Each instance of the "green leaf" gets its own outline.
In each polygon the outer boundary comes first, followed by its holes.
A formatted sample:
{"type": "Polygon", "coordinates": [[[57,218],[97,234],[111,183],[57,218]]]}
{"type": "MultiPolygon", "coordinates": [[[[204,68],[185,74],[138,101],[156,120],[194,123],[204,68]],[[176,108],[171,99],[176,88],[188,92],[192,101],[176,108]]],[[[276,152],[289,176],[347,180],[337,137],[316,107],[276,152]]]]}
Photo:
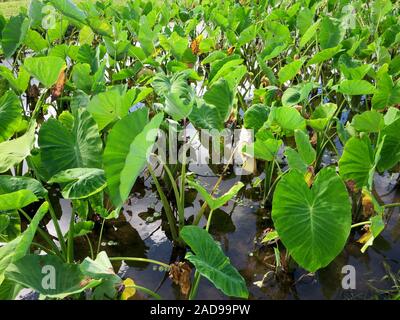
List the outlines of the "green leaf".
{"type": "Polygon", "coordinates": [[[285,91],[282,96],[282,105],[285,106],[292,106],[300,103],[307,99],[308,99],[310,93],[314,86],[312,83],[301,83],[301,84],[294,86],[290,87],[286,90],[285,91]]]}
{"type": "Polygon", "coordinates": [[[344,31],[340,24],[339,20],[327,16],[322,19],[320,27],[319,40],[320,45],[322,49],[325,49],[335,47],[343,40],[344,35],[344,31]]]}
{"type": "Polygon", "coordinates": [[[307,66],[309,66],[315,64],[320,63],[329,59],[330,59],[342,50],[342,46],[340,45],[338,45],[338,46],[330,48],[325,49],[317,53],[307,62],[307,66]]]}
{"type": "Polygon", "coordinates": [[[384,141],[380,155],[381,155],[380,159],[378,162],[377,167],[380,172],[390,169],[396,165],[400,160],[400,141],[399,137],[400,127],[400,117],[398,119],[386,126],[381,132],[381,136],[385,137],[384,141]]]}
{"type": "Polygon", "coordinates": [[[25,189],[32,191],[38,198],[45,198],[48,192],[39,181],[29,177],[21,176],[0,175],[0,194],[8,193],[25,189]]]}
{"type": "Polygon", "coordinates": [[[311,165],[316,159],[316,152],[314,148],[312,146],[310,142],[308,134],[301,130],[295,130],[295,138],[297,149],[301,157],[307,165],[311,165]]]}
{"type": "Polygon", "coordinates": [[[23,42],[29,27],[29,19],[24,16],[23,14],[19,14],[19,15],[11,17],[5,26],[2,32],[2,37],[1,41],[2,49],[4,52],[6,58],[10,58],[16,51],[23,42]]]}
{"type": "Polygon", "coordinates": [[[25,59],[24,64],[25,69],[33,76],[39,80],[45,87],[49,88],[57,82],[59,76],[62,71],[66,66],[65,61],[61,58],[53,56],[48,56],[44,57],[29,57],[25,59]]]}
{"type": "Polygon", "coordinates": [[[18,244],[21,240],[22,236],[20,236],[15,239],[9,242],[0,248],[0,285],[4,283],[4,275],[5,271],[11,262],[15,253],[15,250],[18,244]]]}
{"type": "Polygon", "coordinates": [[[30,29],[27,32],[24,42],[26,46],[36,52],[39,52],[44,49],[48,47],[48,43],[37,31],[30,29]]]}
{"type": "Polygon", "coordinates": [[[41,159],[51,177],[61,171],[74,168],[102,168],[101,156],[102,148],[102,142],[98,132],[98,127],[88,111],[81,109],[77,109],[74,113],[74,126],[71,132],[61,122],[54,119],[50,119],[43,124],[39,133],[39,144],[41,152],[41,159]]]}
{"type": "Polygon", "coordinates": [[[268,119],[269,111],[270,108],[264,105],[260,104],[256,104],[247,109],[244,115],[244,127],[248,129],[254,129],[255,134],[263,125],[264,123],[268,119]]]}
{"type": "Polygon", "coordinates": [[[372,105],[374,109],[383,109],[400,103],[400,82],[397,82],[395,86],[392,79],[386,72],[385,74],[381,76],[377,83],[377,89],[372,98],[372,105]]]}
{"type": "Polygon", "coordinates": [[[354,116],[352,121],[352,125],[357,131],[366,132],[379,132],[384,126],[384,119],[382,114],[376,111],[372,110],[370,111],[366,111],[360,114],[358,114],[354,116]]]}
{"type": "Polygon", "coordinates": [[[227,121],[230,115],[232,107],[234,95],[233,92],[228,83],[225,79],[220,79],[211,86],[204,95],[203,98],[206,103],[216,106],[220,119],[223,119],[224,122],[227,121]]]}
{"type": "Polygon", "coordinates": [[[341,177],[345,180],[351,180],[355,182],[357,188],[361,188],[368,185],[368,181],[370,172],[374,167],[374,152],[373,152],[370,140],[367,135],[362,138],[352,137],[346,142],[342,156],[339,161],[339,170],[341,177]]]}
{"type": "Polygon", "coordinates": [[[343,249],[350,233],[351,225],[351,206],[345,185],[332,168],[323,168],[317,175],[311,189],[306,183],[302,174],[295,170],[284,175],[278,183],[275,190],[272,207],[272,219],[282,242],[296,262],[308,271],[313,272],[328,265],[343,249]]]}
{"type": "Polygon", "coordinates": [[[50,0],[50,3],[65,16],[79,22],[85,22],[87,16],[86,16],[85,12],[84,12],[77,7],[72,1],[68,0],[50,0]]]}
{"type": "Polygon", "coordinates": [[[49,210],[49,206],[48,202],[44,202],[39,208],[30,222],[29,225],[22,235],[20,240],[15,249],[14,254],[12,258],[12,263],[20,259],[25,256],[28,252],[40,222],[49,210]]]}
{"type": "Polygon", "coordinates": [[[279,80],[281,84],[285,83],[285,82],[293,79],[300,70],[303,65],[305,61],[304,57],[303,59],[296,60],[286,65],[279,70],[278,74],[279,80]]]}
{"type": "Polygon", "coordinates": [[[225,256],[220,246],[216,243],[208,232],[196,226],[186,226],[181,230],[180,234],[182,238],[190,247],[195,254],[188,252],[185,258],[195,265],[198,272],[209,280],[219,289],[225,294],[229,296],[244,298],[248,298],[248,292],[245,281],[238,271],[231,265],[229,258],[225,256]]]}
{"type": "Polygon", "coordinates": [[[103,170],[95,168],[75,168],[59,172],[49,180],[49,183],[59,183],[62,187],[62,194],[65,199],[81,199],[86,198],[99,192],[103,190],[107,186],[103,170]]]}
{"type": "Polygon", "coordinates": [[[317,31],[320,25],[320,20],[317,20],[312,26],[308,28],[301,38],[299,44],[300,48],[303,48],[311,39],[315,37],[317,31]]]}
{"type": "Polygon", "coordinates": [[[16,93],[21,94],[27,89],[29,80],[30,80],[30,75],[21,65],[17,78],[14,77],[14,73],[10,70],[4,66],[0,66],[0,76],[8,81],[8,82],[11,87],[16,93]]]}
{"type": "Polygon", "coordinates": [[[244,185],[242,182],[235,183],[235,185],[230,188],[227,192],[220,197],[216,198],[209,194],[206,189],[196,182],[191,180],[188,180],[188,185],[196,189],[201,195],[204,198],[211,210],[215,210],[221,207],[222,206],[234,197],[244,185]]]}
{"type": "Polygon", "coordinates": [[[113,88],[105,92],[102,92],[96,95],[92,98],[87,106],[87,109],[91,114],[98,125],[100,131],[102,130],[111,123],[112,123],[122,118],[127,115],[130,107],[131,107],[137,93],[135,89],[130,90],[126,93],[125,89],[121,90],[117,88],[113,88]]]}
{"type": "Polygon", "coordinates": [[[293,170],[295,169],[299,171],[304,174],[307,172],[308,166],[307,164],[297,151],[290,147],[286,147],[285,150],[285,157],[286,157],[289,168],[293,170]]]}
{"type": "Polygon", "coordinates": [[[113,267],[105,251],[100,251],[95,260],[87,257],[80,265],[80,269],[83,274],[91,278],[96,279],[104,279],[111,280],[115,284],[122,282],[121,278],[115,274],[113,267]]]}
{"type": "Polygon", "coordinates": [[[61,299],[73,294],[80,293],[87,289],[97,285],[102,281],[96,280],[87,280],[85,275],[82,274],[78,265],[64,263],[61,259],[56,256],[50,255],[26,255],[26,256],[10,264],[7,269],[5,274],[6,278],[16,282],[27,288],[30,288],[49,298],[57,298],[61,299]]]}
{"type": "Polygon", "coordinates": [[[17,191],[16,191],[0,195],[0,211],[8,211],[20,209],[25,207],[34,202],[38,201],[38,199],[32,191],[25,189],[17,191]]]}
{"type": "Polygon", "coordinates": [[[8,171],[9,169],[23,161],[30,153],[34,145],[35,133],[35,129],[36,123],[32,122],[29,127],[26,133],[18,138],[0,143],[0,173],[8,171]]]}
{"type": "Polygon", "coordinates": [[[349,95],[365,95],[374,94],[376,89],[375,88],[372,84],[364,80],[345,80],[340,83],[338,92],[349,95]]]}
{"type": "Polygon", "coordinates": [[[278,140],[273,138],[268,138],[264,140],[257,137],[255,142],[249,146],[245,146],[243,150],[244,153],[252,155],[257,159],[260,159],[266,161],[273,161],[282,144],[282,140],[278,140]]]}
{"type": "Polygon", "coordinates": [[[306,126],[306,121],[294,107],[283,106],[278,108],[272,108],[268,122],[272,125],[278,125],[282,129],[288,131],[290,133],[297,129],[304,130],[306,126]]]}
{"type": "Polygon", "coordinates": [[[0,213],[0,242],[9,242],[13,240],[18,237],[21,233],[21,220],[19,214],[16,210],[11,211],[1,212],[0,213]]]}
{"type": "Polygon", "coordinates": [[[310,119],[307,120],[307,124],[311,126],[314,129],[318,131],[322,131],[324,130],[326,126],[335,114],[335,113],[337,109],[337,105],[332,103],[328,103],[316,107],[311,116],[310,119]]]}
{"type": "Polygon", "coordinates": [[[171,76],[167,76],[161,73],[156,75],[153,80],[152,85],[156,93],[165,99],[165,104],[164,111],[170,115],[176,122],[188,116],[192,110],[194,102],[194,92],[190,85],[186,82],[189,75],[188,69],[177,73],[171,76]]]}
{"type": "Polygon", "coordinates": [[[145,107],[130,114],[117,122],[109,133],[103,157],[106,178],[112,202],[117,207],[121,206],[128,197],[131,190],[137,178],[147,163],[147,158],[157,136],[157,130],[163,119],[163,113],[157,114],[148,124],[148,111],[145,107]]]}
{"type": "Polygon", "coordinates": [[[20,101],[13,91],[7,91],[0,99],[0,142],[7,140],[18,130],[22,117],[21,118],[22,110],[21,106],[20,101]]]}

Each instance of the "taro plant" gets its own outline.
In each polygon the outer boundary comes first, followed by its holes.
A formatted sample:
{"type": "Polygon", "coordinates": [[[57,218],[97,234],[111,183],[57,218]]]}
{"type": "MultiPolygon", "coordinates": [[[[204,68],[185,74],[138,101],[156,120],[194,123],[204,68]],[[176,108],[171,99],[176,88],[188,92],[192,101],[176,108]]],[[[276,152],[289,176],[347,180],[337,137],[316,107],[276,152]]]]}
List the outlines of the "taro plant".
{"type": "Polygon", "coordinates": [[[293,264],[313,273],[328,266],[356,236],[364,253],[388,225],[388,209],[400,206],[397,202],[389,203],[377,192],[377,179],[388,176],[398,181],[400,154],[400,58],[399,3],[388,0],[340,2],[330,1],[171,1],[142,0],[125,2],[111,1],[32,0],[28,9],[0,19],[0,298],[14,299],[26,287],[49,299],[124,299],[135,297],[137,291],[151,298],[161,298],[157,292],[139,285],[137,279],[122,279],[113,269],[121,261],[147,262],[158,265],[180,284],[185,297],[195,299],[201,278],[206,278],[227,296],[247,298],[253,282],[244,279],[207,230],[216,220],[215,211],[251,185],[257,185],[262,195],[256,204],[266,212],[263,218],[269,228],[260,246],[274,246],[275,267],[289,273],[293,264]],[[172,259],[167,263],[142,257],[116,256],[102,250],[101,245],[108,224],[113,225],[121,219],[142,177],[155,189],[162,206],[161,218],[173,249],[172,259]],[[219,178],[209,193],[197,180],[187,146],[194,139],[188,132],[207,133],[207,140],[218,140],[211,148],[204,143],[205,152],[225,149],[220,133],[235,129],[250,129],[254,140],[240,146],[239,155],[247,160],[241,166],[251,173],[218,198],[216,192],[222,181],[234,171],[233,155],[227,162],[208,165],[219,178]],[[178,164],[162,160],[163,150],[156,149],[162,132],[169,140],[171,123],[184,138],[178,164]],[[193,188],[204,201],[199,210],[190,217],[186,206],[193,188]],[[43,287],[43,265],[49,275],[55,270],[55,279],[48,276],[43,287]],[[71,208],[71,212],[60,212],[60,199],[71,208]],[[79,254],[81,240],[88,244],[82,258],[79,254]],[[156,169],[149,157],[155,157],[161,165],[156,169]]]}

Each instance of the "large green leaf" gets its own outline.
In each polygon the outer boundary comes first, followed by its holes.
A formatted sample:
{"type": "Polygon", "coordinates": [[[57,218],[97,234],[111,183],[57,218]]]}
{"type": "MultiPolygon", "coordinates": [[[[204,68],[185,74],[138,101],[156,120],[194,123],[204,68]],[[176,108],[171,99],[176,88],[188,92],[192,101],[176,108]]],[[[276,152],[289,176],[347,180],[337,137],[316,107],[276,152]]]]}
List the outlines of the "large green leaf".
{"type": "Polygon", "coordinates": [[[307,184],[302,173],[294,170],[284,175],[277,185],[274,195],[272,207],[272,220],[281,240],[291,255],[298,264],[309,271],[313,272],[328,265],[343,249],[351,229],[351,206],[345,185],[332,168],[324,168],[317,175],[311,189],[307,184]]]}
{"type": "Polygon", "coordinates": [[[292,106],[301,102],[308,98],[310,93],[313,88],[313,84],[311,83],[301,83],[301,84],[291,87],[290,87],[283,93],[282,98],[282,105],[285,106],[292,106]]]}
{"type": "Polygon", "coordinates": [[[307,119],[307,124],[311,126],[314,129],[318,131],[322,131],[324,130],[326,126],[335,114],[335,113],[337,109],[337,105],[332,103],[327,103],[317,107],[313,112],[310,118],[311,119],[307,119]]]}
{"type": "Polygon", "coordinates": [[[352,95],[365,95],[372,94],[375,92],[375,88],[372,84],[365,80],[345,80],[340,83],[338,91],[343,94],[352,95]]]}
{"type": "Polygon", "coordinates": [[[192,110],[195,99],[193,88],[188,84],[187,80],[189,76],[188,70],[177,72],[177,73],[171,76],[168,76],[160,73],[155,76],[153,80],[152,85],[156,93],[162,97],[165,101],[164,111],[170,115],[176,121],[180,120],[188,116],[192,110]]]}
{"type": "Polygon", "coordinates": [[[335,47],[341,42],[344,36],[344,31],[341,25],[339,20],[326,16],[321,20],[319,38],[319,42],[322,49],[325,49],[335,47]]]}
{"type": "Polygon", "coordinates": [[[135,88],[127,91],[125,89],[113,88],[113,89],[98,94],[93,97],[87,105],[87,109],[92,115],[98,125],[99,130],[103,130],[108,125],[122,118],[128,114],[129,110],[135,103],[139,102],[141,98],[146,96],[152,90],[147,88],[140,90],[135,88]]]}
{"type": "Polygon", "coordinates": [[[111,199],[115,206],[121,206],[128,197],[131,190],[137,178],[146,164],[150,149],[153,145],[157,136],[157,130],[163,119],[163,113],[158,114],[148,123],[148,109],[142,108],[125,117],[116,123],[109,134],[103,157],[106,178],[111,199]]]}
{"type": "Polygon", "coordinates": [[[234,96],[233,92],[228,83],[225,79],[220,79],[214,83],[204,95],[203,98],[206,103],[216,106],[218,113],[218,117],[223,120],[223,122],[227,121],[230,115],[234,96]]]}
{"type": "Polygon", "coordinates": [[[374,109],[384,109],[385,107],[389,107],[400,103],[400,82],[397,82],[395,86],[392,79],[386,72],[377,82],[377,89],[372,99],[372,105],[374,109]]]}
{"type": "Polygon", "coordinates": [[[31,191],[39,198],[45,198],[48,192],[39,181],[29,177],[22,176],[18,176],[0,175],[0,194],[8,193],[24,189],[27,189],[31,191]]]}
{"type": "Polygon", "coordinates": [[[34,145],[35,131],[36,122],[33,121],[29,126],[27,132],[23,135],[15,139],[7,141],[0,143],[0,173],[8,171],[9,169],[23,161],[30,153],[34,145]]]}
{"type": "Polygon", "coordinates": [[[384,119],[382,114],[377,112],[378,111],[370,110],[354,116],[352,122],[353,127],[358,131],[365,132],[379,132],[384,126],[384,119]]]}
{"type": "Polygon", "coordinates": [[[102,142],[98,132],[98,127],[88,111],[81,109],[77,109],[74,113],[74,124],[71,132],[59,121],[54,119],[50,119],[43,124],[39,133],[39,144],[41,151],[41,159],[51,177],[61,171],[74,168],[102,168],[101,156],[102,148],[102,142]]]}
{"type": "Polygon", "coordinates": [[[368,181],[370,173],[374,166],[374,153],[372,148],[370,139],[366,136],[362,137],[364,138],[352,137],[346,142],[342,156],[339,161],[339,170],[341,177],[345,180],[353,180],[358,188],[361,188],[368,185],[368,181]]]}
{"type": "Polygon", "coordinates": [[[62,58],[54,56],[48,56],[44,57],[29,57],[25,59],[24,64],[25,69],[33,76],[39,80],[45,87],[49,88],[57,82],[59,76],[62,71],[66,66],[65,62],[62,58]]]}
{"type": "Polygon", "coordinates": [[[13,262],[18,260],[27,254],[29,251],[30,246],[34,238],[35,234],[40,222],[46,214],[49,208],[49,204],[45,201],[39,208],[30,222],[28,227],[23,233],[19,242],[15,248],[14,254],[12,260],[13,262]]]}
{"type": "Polygon", "coordinates": [[[16,210],[11,210],[13,211],[1,211],[0,214],[0,242],[9,242],[18,237],[21,233],[21,220],[19,214],[16,210]]]}
{"type": "Polygon", "coordinates": [[[280,83],[282,84],[289,80],[293,79],[300,70],[305,61],[305,59],[300,59],[292,62],[286,65],[279,70],[278,75],[280,83]]]}
{"type": "Polygon", "coordinates": [[[2,66],[0,66],[0,77],[1,77],[7,80],[12,89],[16,91],[18,94],[22,94],[27,89],[29,80],[30,80],[30,76],[28,72],[22,67],[21,66],[17,77],[15,77],[13,72],[11,70],[6,67],[2,66]]]}
{"type": "Polygon", "coordinates": [[[50,3],[57,9],[65,16],[79,22],[85,22],[86,18],[86,14],[75,5],[72,1],[68,0],[50,0],[50,3]]]}
{"type": "Polygon", "coordinates": [[[229,296],[244,298],[248,298],[248,292],[245,281],[238,271],[232,266],[228,257],[226,257],[220,246],[216,243],[207,231],[196,226],[186,226],[181,230],[180,235],[184,241],[188,244],[195,255],[189,252],[187,253],[185,258],[195,265],[197,271],[209,280],[219,289],[225,294],[229,296]]]}
{"type": "Polygon", "coordinates": [[[253,129],[255,133],[262,127],[264,123],[268,118],[270,108],[264,105],[260,104],[256,104],[247,109],[244,115],[244,127],[249,129],[253,129]]]}
{"type": "Polygon", "coordinates": [[[18,97],[11,91],[7,91],[0,99],[0,142],[7,140],[16,132],[20,124],[21,119],[22,109],[18,97]]]}
{"type": "Polygon", "coordinates": [[[325,49],[317,53],[307,62],[307,66],[323,62],[324,61],[330,59],[334,56],[339,52],[341,51],[341,45],[338,45],[338,46],[330,48],[325,49]]]}
{"type": "Polygon", "coordinates": [[[7,211],[20,209],[38,200],[38,199],[32,191],[25,189],[21,190],[3,194],[0,195],[0,211],[7,211]]]}
{"type": "Polygon", "coordinates": [[[222,206],[234,197],[244,185],[242,182],[235,183],[226,193],[221,196],[217,198],[214,197],[207,192],[207,190],[198,183],[194,181],[190,180],[188,180],[188,185],[196,189],[201,195],[204,198],[211,210],[215,210],[221,207],[222,206]]]}
{"type": "Polygon", "coordinates": [[[301,157],[307,165],[311,165],[316,159],[316,152],[314,148],[312,147],[308,134],[301,130],[295,130],[295,136],[296,146],[299,153],[301,157]]]}
{"type": "Polygon", "coordinates": [[[6,58],[10,58],[16,51],[23,42],[29,27],[29,19],[22,14],[11,17],[5,26],[2,32],[2,36],[1,43],[6,58]]]}
{"type": "Polygon", "coordinates": [[[106,182],[103,169],[94,168],[75,168],[59,172],[49,180],[49,183],[59,183],[62,187],[62,194],[65,199],[79,199],[86,198],[99,192],[106,187],[106,182]]]}
{"type": "Polygon", "coordinates": [[[381,136],[385,137],[384,141],[380,155],[380,159],[378,162],[377,167],[380,172],[390,169],[400,162],[400,157],[400,117],[398,119],[391,123],[387,126],[381,131],[381,136]]]}
{"type": "Polygon", "coordinates": [[[101,280],[87,280],[85,275],[81,272],[78,265],[64,263],[59,257],[51,255],[27,255],[22,258],[10,264],[6,270],[5,277],[10,280],[17,282],[25,287],[30,288],[49,298],[63,298],[69,295],[82,292],[99,284],[101,280]]]}
{"type": "Polygon", "coordinates": [[[282,130],[291,133],[297,129],[304,130],[306,127],[306,121],[296,109],[293,107],[282,106],[284,107],[272,108],[268,121],[271,127],[275,126],[279,126],[282,130]]]}

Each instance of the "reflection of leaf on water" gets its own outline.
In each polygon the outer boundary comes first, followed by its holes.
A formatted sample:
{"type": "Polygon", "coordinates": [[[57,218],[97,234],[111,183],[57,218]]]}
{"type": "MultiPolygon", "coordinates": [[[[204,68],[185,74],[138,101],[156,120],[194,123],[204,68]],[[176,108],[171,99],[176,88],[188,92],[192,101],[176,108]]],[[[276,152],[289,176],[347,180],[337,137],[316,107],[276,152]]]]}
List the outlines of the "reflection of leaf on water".
{"type": "Polygon", "coordinates": [[[227,233],[232,233],[236,231],[236,228],[232,220],[232,218],[229,214],[224,211],[220,209],[216,209],[213,213],[213,217],[209,228],[209,232],[214,235],[220,233],[224,234],[227,233]]]}
{"type": "Polygon", "coordinates": [[[347,264],[349,256],[346,249],[338,256],[326,267],[322,269],[317,272],[318,281],[320,284],[322,293],[326,299],[331,299],[335,297],[341,288],[341,283],[343,276],[341,272],[343,266],[347,264]]]}
{"type": "Polygon", "coordinates": [[[382,236],[378,236],[374,241],[374,249],[378,251],[381,251],[386,252],[392,249],[391,243],[388,241],[382,236]]]}
{"type": "Polygon", "coordinates": [[[400,219],[398,219],[396,224],[393,227],[390,232],[393,242],[396,242],[400,240],[400,219]]]}

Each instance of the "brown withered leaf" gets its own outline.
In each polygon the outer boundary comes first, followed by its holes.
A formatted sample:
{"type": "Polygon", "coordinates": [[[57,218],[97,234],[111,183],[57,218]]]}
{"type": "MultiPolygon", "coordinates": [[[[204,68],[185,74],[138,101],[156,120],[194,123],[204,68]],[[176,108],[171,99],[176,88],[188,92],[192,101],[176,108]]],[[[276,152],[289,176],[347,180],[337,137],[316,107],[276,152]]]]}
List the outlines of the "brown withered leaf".
{"type": "Polygon", "coordinates": [[[314,169],[313,166],[309,166],[307,169],[307,171],[304,176],[304,178],[309,188],[311,187],[314,181],[315,175],[314,169]]]}
{"type": "Polygon", "coordinates": [[[188,295],[190,290],[191,285],[190,280],[191,269],[189,265],[185,262],[174,262],[176,263],[170,265],[170,269],[169,276],[175,284],[179,285],[180,287],[181,293],[184,295],[188,295]]]}
{"type": "Polygon", "coordinates": [[[357,190],[355,181],[350,179],[350,180],[345,181],[346,186],[349,192],[351,193],[355,193],[357,190]]]}
{"type": "Polygon", "coordinates": [[[363,233],[361,237],[356,241],[359,243],[364,244],[372,237],[372,233],[369,226],[364,226],[365,233],[363,233]]]}
{"type": "Polygon", "coordinates": [[[235,48],[233,45],[231,48],[230,46],[227,50],[228,55],[232,55],[235,49],[235,48]]]}
{"type": "Polygon", "coordinates": [[[262,76],[261,81],[261,86],[264,87],[268,87],[270,84],[269,80],[266,76],[262,76]]]}
{"type": "Polygon", "coordinates": [[[65,69],[61,71],[58,77],[57,81],[53,86],[51,91],[51,95],[52,101],[56,100],[58,98],[62,95],[66,81],[66,74],[65,69]]]}
{"type": "Polygon", "coordinates": [[[197,37],[191,42],[190,47],[192,51],[192,52],[194,55],[198,55],[200,53],[200,49],[199,46],[201,41],[203,37],[204,36],[200,35],[197,37]]]}
{"type": "Polygon", "coordinates": [[[363,192],[362,198],[362,202],[363,214],[365,218],[367,218],[373,215],[375,210],[374,211],[374,207],[371,196],[368,194],[363,192]]]}
{"type": "Polygon", "coordinates": [[[317,143],[318,136],[316,131],[314,131],[311,137],[310,142],[314,147],[315,145],[316,147],[317,143]]]}

